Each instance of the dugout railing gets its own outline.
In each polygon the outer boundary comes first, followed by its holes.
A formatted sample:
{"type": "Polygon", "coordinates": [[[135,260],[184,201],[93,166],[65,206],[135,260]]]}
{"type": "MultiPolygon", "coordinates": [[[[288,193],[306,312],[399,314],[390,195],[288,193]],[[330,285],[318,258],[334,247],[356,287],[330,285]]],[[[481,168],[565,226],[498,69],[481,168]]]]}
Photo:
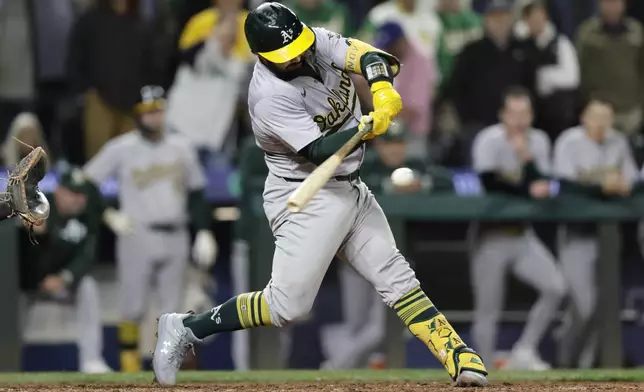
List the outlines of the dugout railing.
{"type": "MultiPolygon", "coordinates": [[[[603,368],[621,368],[623,359],[620,292],[620,222],[635,221],[644,216],[644,196],[604,202],[579,197],[561,196],[543,201],[534,201],[517,197],[495,196],[480,196],[464,197],[449,193],[443,192],[433,194],[401,195],[378,195],[377,197],[387,216],[401,251],[406,254],[410,223],[417,222],[440,225],[446,222],[491,222],[514,221],[537,222],[592,222],[598,225],[600,242],[600,258],[598,263],[599,291],[598,303],[600,336],[600,363],[603,368]]],[[[245,226],[253,232],[246,231],[245,236],[249,241],[250,272],[249,281],[252,288],[262,288],[269,279],[274,239],[263,214],[261,192],[256,192],[247,199],[246,205],[242,209],[242,216],[255,224],[245,226]]],[[[278,361],[280,345],[279,331],[275,329],[260,329],[251,332],[251,367],[257,369],[279,368],[284,365],[278,361]]],[[[405,360],[403,327],[391,311],[387,336],[387,350],[389,366],[396,368],[405,366],[405,360]]],[[[454,284],[468,285],[467,277],[465,282],[455,280],[454,284]]],[[[442,309],[449,315],[450,309],[442,309]]],[[[426,233],[431,237],[431,229],[426,233]]]]}

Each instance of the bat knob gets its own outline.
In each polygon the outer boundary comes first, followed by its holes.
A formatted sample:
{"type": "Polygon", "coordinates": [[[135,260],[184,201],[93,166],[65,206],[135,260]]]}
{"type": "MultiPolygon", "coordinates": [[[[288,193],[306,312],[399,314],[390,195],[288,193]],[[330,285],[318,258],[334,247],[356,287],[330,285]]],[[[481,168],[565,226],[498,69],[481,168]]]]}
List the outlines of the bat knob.
{"type": "Polygon", "coordinates": [[[287,203],[287,208],[289,212],[294,213],[299,213],[301,210],[300,206],[294,201],[290,200],[287,203]]]}

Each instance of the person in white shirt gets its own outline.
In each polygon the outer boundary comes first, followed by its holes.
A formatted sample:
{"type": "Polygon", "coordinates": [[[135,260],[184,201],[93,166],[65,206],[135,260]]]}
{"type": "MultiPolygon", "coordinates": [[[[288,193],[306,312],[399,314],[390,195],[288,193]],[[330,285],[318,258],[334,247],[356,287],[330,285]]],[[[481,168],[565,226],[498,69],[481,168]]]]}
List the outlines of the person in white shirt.
{"type": "Polygon", "coordinates": [[[175,82],[168,93],[167,122],[169,131],[183,134],[197,147],[203,157],[203,153],[221,151],[234,125],[235,115],[239,102],[243,100],[244,83],[248,80],[250,64],[254,59],[244,37],[243,28],[246,12],[241,9],[242,0],[226,1],[219,0],[225,7],[210,8],[194,16],[187,24],[180,39],[179,45],[182,61],[175,78],[175,82]]]}

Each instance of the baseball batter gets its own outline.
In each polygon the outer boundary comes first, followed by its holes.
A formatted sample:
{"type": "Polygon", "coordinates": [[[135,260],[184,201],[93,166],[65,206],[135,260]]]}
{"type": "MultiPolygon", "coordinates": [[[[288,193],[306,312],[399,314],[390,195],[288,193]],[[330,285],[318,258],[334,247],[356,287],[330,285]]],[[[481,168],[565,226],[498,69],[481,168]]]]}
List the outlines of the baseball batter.
{"type": "Polygon", "coordinates": [[[146,311],[147,296],[152,284],[156,286],[161,308],[166,312],[178,311],[183,295],[183,276],[189,257],[190,237],[188,227],[189,219],[198,231],[192,253],[200,264],[208,266],[214,258],[215,246],[213,236],[208,230],[210,222],[207,205],[204,197],[205,177],[195,151],[182,136],[163,133],[165,100],[162,87],[150,86],[142,89],[142,100],[135,108],[137,129],[113,139],[104,146],[84,168],[85,175],[98,185],[113,176],[119,180],[119,217],[130,219],[134,224],[131,235],[120,235],[117,240],[117,264],[121,298],[120,305],[122,321],[119,326],[119,342],[121,346],[121,370],[129,372],[140,371],[141,361],[138,347],[140,322],[146,311]]]}
{"type": "MultiPolygon", "coordinates": [[[[598,198],[625,196],[629,194],[633,183],[638,177],[637,169],[627,140],[622,134],[612,128],[613,118],[613,110],[609,103],[598,101],[592,101],[585,110],[581,119],[582,125],[564,131],[556,141],[553,172],[561,181],[561,192],[583,195],[598,198]]],[[[595,323],[591,323],[597,299],[597,288],[595,276],[596,263],[598,256],[598,245],[597,228],[595,224],[565,224],[560,229],[560,259],[565,277],[569,286],[574,313],[566,320],[574,320],[564,325],[563,342],[568,349],[561,350],[564,356],[560,358],[563,366],[591,367],[594,361],[597,331],[593,331],[595,323]],[[581,354],[578,359],[572,357],[577,354],[581,354]],[[580,353],[577,349],[585,347],[580,353]]]]}
{"type": "Polygon", "coordinates": [[[154,352],[153,363],[156,380],[163,385],[174,385],[182,361],[191,346],[211,334],[265,325],[284,326],[303,317],[310,311],[324,275],[334,256],[350,264],[374,286],[385,303],[394,309],[413,334],[423,341],[445,367],[457,386],[481,386],[486,384],[486,370],[478,354],[469,349],[421,289],[413,271],[398,250],[384,214],[358,173],[365,149],[362,143],[348,156],[332,178],[300,213],[289,213],[286,207],[289,196],[314,169],[371,121],[372,129],[365,137],[372,138],[386,132],[392,119],[402,110],[402,101],[391,84],[400,67],[397,59],[366,44],[322,29],[306,27],[291,10],[280,4],[268,2],[251,11],[245,23],[245,33],[251,49],[258,57],[249,89],[249,109],[257,144],[264,150],[269,172],[265,184],[264,209],[276,239],[271,280],[263,291],[242,294],[203,314],[164,314],[159,318],[157,344],[154,352]],[[361,124],[357,119],[361,113],[354,86],[350,77],[352,73],[364,76],[369,83],[373,95],[374,111],[361,124]]]}
{"type": "MultiPolygon", "coordinates": [[[[481,225],[471,262],[471,281],[474,292],[474,311],[473,336],[477,348],[485,360],[490,361],[494,354],[498,323],[504,301],[505,277],[509,269],[516,277],[539,291],[539,299],[532,308],[520,340],[515,344],[507,367],[534,370],[545,370],[550,367],[538,356],[538,345],[554,317],[565,290],[564,281],[552,255],[529,227],[519,224],[481,225]]],[[[550,182],[544,178],[550,172],[550,142],[543,131],[532,128],[532,109],[528,93],[520,88],[509,92],[505,98],[501,114],[501,123],[484,129],[477,135],[473,147],[473,161],[475,170],[479,173],[486,191],[528,196],[533,198],[542,199],[550,197],[550,182]]]]}

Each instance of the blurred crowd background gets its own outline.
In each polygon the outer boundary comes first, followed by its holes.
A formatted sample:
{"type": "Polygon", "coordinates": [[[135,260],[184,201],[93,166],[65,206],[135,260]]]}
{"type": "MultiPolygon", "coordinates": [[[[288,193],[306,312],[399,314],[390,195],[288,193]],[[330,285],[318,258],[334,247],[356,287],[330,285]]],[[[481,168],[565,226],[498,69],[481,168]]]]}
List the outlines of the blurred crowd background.
{"type": "MultiPolygon", "coordinates": [[[[62,172],[71,166],[83,166],[110,140],[137,127],[133,110],[144,86],[162,85],[166,96],[165,132],[182,134],[192,141],[209,180],[209,197],[215,213],[212,225],[220,250],[216,266],[187,276],[186,300],[204,309],[245,288],[234,277],[239,255],[237,223],[244,200],[244,184],[238,170],[244,161],[257,166],[243,169],[263,173],[261,152],[254,147],[246,103],[247,88],[255,60],[242,33],[246,13],[263,1],[225,0],[0,0],[0,138],[3,142],[0,156],[5,165],[13,165],[29,150],[15,138],[32,146],[41,145],[49,152],[52,173],[62,172]],[[195,46],[210,58],[206,64],[195,60],[195,46]]],[[[422,193],[431,188],[424,177],[409,189],[394,189],[386,180],[394,167],[408,166],[426,175],[446,167],[467,174],[472,166],[472,145],[479,131],[498,122],[507,90],[521,87],[530,94],[536,128],[544,130],[553,146],[562,132],[580,123],[580,117],[590,102],[599,102],[610,110],[609,117],[584,123],[623,134],[639,168],[644,160],[644,1],[630,0],[284,0],[305,23],[364,40],[399,57],[404,65],[395,85],[406,106],[389,133],[371,147],[362,175],[376,193],[422,193]]],[[[22,360],[24,370],[70,370],[75,366],[83,370],[82,359],[72,359],[74,350],[64,344],[77,340],[73,318],[55,303],[31,307],[22,360]]],[[[342,348],[329,348],[338,330],[301,327],[292,331],[284,347],[289,367],[332,367],[334,360],[356,366],[387,367],[382,330],[372,331],[369,360],[360,364],[349,355],[333,357],[342,348]]],[[[113,234],[102,225],[98,236],[95,266],[86,272],[96,277],[100,294],[104,334],[104,363],[86,365],[88,373],[120,368],[114,325],[119,322],[113,234]]],[[[218,338],[196,354],[199,368],[244,368],[250,366],[235,351],[229,335],[218,338]]],[[[331,287],[359,285],[351,277],[332,267],[331,287]]],[[[368,87],[356,80],[364,112],[371,108],[368,87]]],[[[318,314],[336,321],[343,317],[323,300],[318,314]]],[[[536,228],[546,244],[554,250],[554,227],[536,228]]],[[[518,290],[525,311],[534,300],[534,293],[518,290]]],[[[112,183],[101,188],[106,198],[116,205],[112,183]]],[[[629,233],[631,254],[638,254],[634,228],[629,233]]],[[[530,370],[542,369],[545,362],[533,354],[530,370]]],[[[20,264],[30,263],[25,259],[26,233],[22,233],[20,264]]],[[[424,362],[408,359],[408,366],[435,366],[424,362]]],[[[464,175],[465,189],[478,187],[464,175]]],[[[547,361],[558,364],[550,350],[547,361]]],[[[516,338],[516,325],[507,334],[516,338]]],[[[463,307],[471,311],[471,297],[463,307]]],[[[463,318],[464,329],[473,320],[463,318]]]]}
{"type": "MultiPolygon", "coordinates": [[[[523,85],[534,95],[536,109],[536,127],[545,130],[553,140],[564,129],[577,123],[578,114],[591,96],[606,99],[615,109],[617,129],[628,134],[635,146],[640,147],[641,107],[640,22],[644,8],[637,2],[585,0],[560,2],[545,0],[525,9],[528,0],[512,1],[512,12],[487,11],[489,0],[372,1],[368,0],[294,0],[286,2],[308,23],[374,43],[399,56],[408,70],[397,82],[408,102],[402,120],[408,129],[408,136],[428,148],[424,155],[433,162],[453,166],[468,165],[468,140],[481,128],[496,122],[502,92],[510,86],[523,85]],[[601,28],[624,20],[624,25],[613,30],[601,28]],[[608,45],[603,36],[614,38],[619,45],[608,45]],[[477,42],[464,55],[458,56],[466,45],[477,42]],[[526,52],[515,56],[517,50],[526,52]]],[[[35,114],[39,123],[29,140],[46,144],[53,158],[83,165],[109,139],[133,128],[131,110],[143,85],[162,85],[170,97],[168,127],[189,136],[202,149],[214,152],[226,151],[231,158],[249,132],[245,107],[245,88],[254,59],[244,45],[243,14],[258,3],[239,0],[218,1],[128,0],[65,0],[58,2],[14,1],[2,1],[0,101],[0,127],[7,151],[12,139],[7,137],[24,131],[13,122],[22,111],[35,114]],[[185,54],[195,37],[181,37],[191,20],[194,29],[213,28],[207,39],[223,44],[220,56],[237,64],[226,71],[196,74],[186,67],[185,54]],[[215,13],[190,18],[212,6],[215,13]]]]}

